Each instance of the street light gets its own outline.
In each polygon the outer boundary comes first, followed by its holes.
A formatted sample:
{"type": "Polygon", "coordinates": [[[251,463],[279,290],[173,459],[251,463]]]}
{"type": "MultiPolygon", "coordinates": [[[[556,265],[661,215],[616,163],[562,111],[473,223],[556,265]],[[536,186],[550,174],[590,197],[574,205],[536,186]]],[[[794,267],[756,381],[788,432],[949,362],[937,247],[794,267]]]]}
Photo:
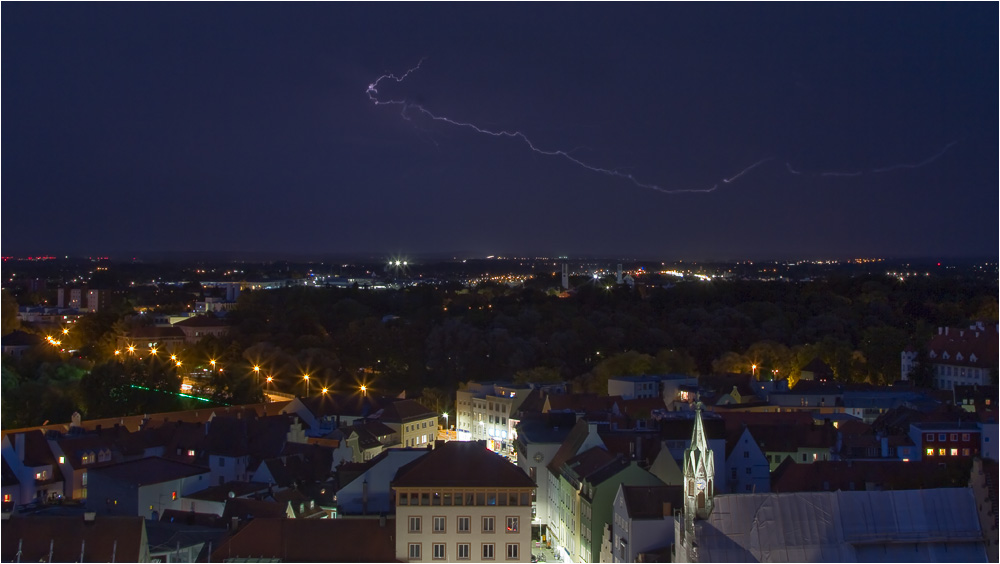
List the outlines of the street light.
{"type": "Polygon", "coordinates": [[[259,365],[253,365],[253,370],[255,374],[255,386],[259,384],[259,373],[260,369],[259,365]]]}
{"type": "Polygon", "coordinates": [[[308,397],[309,393],[309,375],[304,373],[303,377],[305,381],[307,390],[306,393],[306,397],[308,397]]]}
{"type": "Polygon", "coordinates": [[[753,364],[752,367],[753,374],[753,378],[756,379],[756,368],[757,368],[756,364],[753,364]]]}
{"type": "Polygon", "coordinates": [[[362,394],[366,394],[367,388],[365,385],[361,385],[360,388],[360,390],[362,394]]]}

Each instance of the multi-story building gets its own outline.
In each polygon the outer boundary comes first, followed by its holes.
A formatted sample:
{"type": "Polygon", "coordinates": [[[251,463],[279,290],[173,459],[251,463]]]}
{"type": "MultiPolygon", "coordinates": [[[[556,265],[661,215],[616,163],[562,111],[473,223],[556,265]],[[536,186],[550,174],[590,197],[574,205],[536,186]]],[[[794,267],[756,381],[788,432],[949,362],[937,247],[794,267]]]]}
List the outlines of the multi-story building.
{"type": "Polygon", "coordinates": [[[608,379],[607,387],[609,396],[620,396],[624,399],[650,398],[661,397],[661,383],[662,377],[655,375],[640,375],[636,376],[621,376],[608,379]]]}
{"type": "Polygon", "coordinates": [[[385,407],[379,420],[397,434],[402,447],[413,447],[424,446],[435,441],[438,430],[438,420],[439,414],[428,409],[414,400],[401,400],[390,403],[385,407]]]}
{"type": "MultiPolygon", "coordinates": [[[[959,385],[984,385],[991,384],[991,372],[997,370],[998,362],[998,327],[987,328],[983,322],[978,322],[967,329],[939,327],[938,332],[927,345],[929,361],[933,370],[933,381],[936,388],[950,390],[959,385]]],[[[903,380],[907,380],[917,363],[917,351],[911,348],[901,352],[901,375],[903,380]]]]}
{"type": "Polygon", "coordinates": [[[938,460],[942,462],[952,459],[961,458],[967,459],[979,455],[981,447],[981,430],[979,424],[974,422],[926,422],[911,424],[909,435],[914,444],[919,446],[916,454],[926,460],[938,460]]]}
{"type": "Polygon", "coordinates": [[[611,549],[612,561],[616,563],[637,562],[640,554],[659,551],[669,548],[673,543],[674,528],[673,513],[680,510],[682,506],[682,489],[681,485],[669,486],[631,486],[622,484],[619,488],[613,505],[612,544],[611,549]]]}
{"type": "Polygon", "coordinates": [[[400,468],[392,484],[396,513],[396,560],[404,562],[438,561],[442,562],[475,561],[529,562],[531,556],[530,499],[535,487],[531,479],[515,465],[487,449],[482,442],[445,442],[426,455],[400,468]]]}
{"type": "Polygon", "coordinates": [[[484,383],[469,382],[465,389],[457,391],[456,404],[456,429],[459,440],[485,441],[489,449],[512,458],[516,457],[514,446],[516,435],[515,427],[518,421],[515,416],[518,408],[531,390],[528,386],[515,386],[511,384],[490,382],[484,383]]]}

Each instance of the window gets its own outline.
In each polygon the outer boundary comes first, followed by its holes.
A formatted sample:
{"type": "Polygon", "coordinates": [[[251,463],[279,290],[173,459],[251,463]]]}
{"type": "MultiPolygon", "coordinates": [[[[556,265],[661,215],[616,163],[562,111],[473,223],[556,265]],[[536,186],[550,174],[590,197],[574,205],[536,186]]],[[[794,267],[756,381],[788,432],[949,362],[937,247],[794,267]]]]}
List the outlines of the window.
{"type": "Polygon", "coordinates": [[[958,440],[958,434],[956,433],[954,433],[950,435],[950,440],[953,441],[953,442],[958,440]]]}
{"type": "Polygon", "coordinates": [[[176,491],[172,491],[171,497],[172,501],[178,500],[177,499],[177,493],[176,491]]]}
{"type": "Polygon", "coordinates": [[[487,544],[482,544],[482,560],[490,560],[494,559],[494,544],[491,543],[487,544]]]}
{"type": "Polygon", "coordinates": [[[59,456],[58,460],[59,464],[65,464],[65,456],[59,456]]]}
{"type": "Polygon", "coordinates": [[[970,439],[970,434],[968,433],[963,433],[962,436],[962,441],[969,441],[970,439]]]}
{"type": "Polygon", "coordinates": [[[417,517],[411,516],[409,519],[409,532],[414,533],[419,533],[421,530],[421,517],[417,517]]]}
{"type": "Polygon", "coordinates": [[[445,533],[445,526],[446,519],[442,516],[434,516],[433,519],[433,533],[445,533]]]}
{"type": "Polygon", "coordinates": [[[466,560],[470,559],[470,543],[459,543],[457,546],[457,558],[460,560],[466,560]]]}
{"type": "Polygon", "coordinates": [[[409,546],[409,558],[412,560],[417,560],[421,559],[421,543],[411,543],[407,546],[409,546]]]}
{"type": "Polygon", "coordinates": [[[495,529],[494,517],[482,517],[482,532],[487,533],[494,533],[495,529]]]}
{"type": "Polygon", "coordinates": [[[926,455],[929,456],[933,456],[934,454],[934,449],[932,448],[927,448],[926,451],[926,455]]]}
{"type": "Polygon", "coordinates": [[[433,554],[433,559],[441,560],[445,559],[445,544],[441,543],[436,543],[432,545],[433,554]]]}
{"type": "Polygon", "coordinates": [[[506,531],[509,533],[518,533],[519,518],[515,516],[513,517],[506,517],[506,531]]]}
{"type": "Polygon", "coordinates": [[[407,506],[408,504],[409,499],[408,494],[404,493],[403,493],[399,495],[399,500],[398,504],[401,506],[407,506]]]}
{"type": "Polygon", "coordinates": [[[471,517],[467,516],[459,516],[458,519],[458,533],[471,533],[471,517]]]}
{"type": "Polygon", "coordinates": [[[970,454],[970,450],[969,448],[966,448],[962,449],[962,455],[965,456],[969,456],[970,454]]]}
{"type": "Polygon", "coordinates": [[[518,559],[519,548],[519,544],[506,544],[506,558],[509,560],[514,560],[518,559]]]}
{"type": "Polygon", "coordinates": [[[746,449],[743,453],[743,458],[749,458],[749,451],[746,451],[746,449]]]}
{"type": "Polygon", "coordinates": [[[81,473],[81,485],[85,488],[88,484],[88,473],[89,472],[85,471],[81,473]]]}
{"type": "Polygon", "coordinates": [[[946,441],[946,439],[947,435],[944,433],[942,433],[938,435],[938,441],[942,442],[946,441]]]}
{"type": "Polygon", "coordinates": [[[748,475],[750,475],[752,471],[751,467],[747,467],[745,470],[745,473],[748,475]]]}
{"type": "Polygon", "coordinates": [[[218,466],[220,467],[224,467],[225,465],[225,459],[220,457],[218,466]]]}
{"type": "Polygon", "coordinates": [[[4,494],[3,497],[3,502],[6,503],[10,503],[11,501],[11,494],[4,494]]]}
{"type": "Polygon", "coordinates": [[[492,506],[497,504],[497,494],[494,492],[489,492],[487,495],[487,505],[488,505],[492,506]]]}
{"type": "Polygon", "coordinates": [[[950,455],[953,456],[958,456],[959,451],[957,448],[953,448],[951,449],[950,450],[950,455]]]}
{"type": "Polygon", "coordinates": [[[945,456],[946,454],[946,449],[942,448],[940,448],[938,452],[939,455],[941,456],[945,456]]]}
{"type": "Polygon", "coordinates": [[[193,457],[195,456],[195,452],[192,448],[187,451],[187,455],[191,457],[193,457]]]}

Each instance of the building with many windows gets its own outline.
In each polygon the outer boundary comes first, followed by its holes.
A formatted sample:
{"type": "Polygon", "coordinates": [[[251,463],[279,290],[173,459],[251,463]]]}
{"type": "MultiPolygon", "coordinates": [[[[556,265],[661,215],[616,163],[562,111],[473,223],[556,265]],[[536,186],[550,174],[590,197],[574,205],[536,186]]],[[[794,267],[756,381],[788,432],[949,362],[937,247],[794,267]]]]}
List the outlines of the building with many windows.
{"type": "MultiPolygon", "coordinates": [[[[939,389],[952,390],[955,386],[984,385],[991,383],[991,373],[997,369],[999,343],[997,326],[988,327],[982,322],[978,322],[967,329],[939,327],[938,332],[927,344],[928,360],[932,366],[934,386],[939,389]]],[[[911,348],[901,353],[901,377],[906,381],[917,363],[917,351],[911,348]]]]}
{"type": "Polygon", "coordinates": [[[456,395],[456,432],[459,440],[474,441],[483,440],[491,450],[511,457],[515,456],[514,441],[516,437],[515,427],[517,423],[516,412],[531,390],[528,386],[515,386],[511,384],[490,382],[484,383],[469,382],[464,390],[459,390],[456,395]]]}
{"type": "Polygon", "coordinates": [[[396,513],[396,560],[403,562],[449,562],[464,561],[487,562],[529,562],[531,555],[531,496],[535,486],[532,480],[520,469],[502,457],[488,450],[482,442],[456,442],[441,443],[430,453],[400,468],[392,484],[396,513]]]}

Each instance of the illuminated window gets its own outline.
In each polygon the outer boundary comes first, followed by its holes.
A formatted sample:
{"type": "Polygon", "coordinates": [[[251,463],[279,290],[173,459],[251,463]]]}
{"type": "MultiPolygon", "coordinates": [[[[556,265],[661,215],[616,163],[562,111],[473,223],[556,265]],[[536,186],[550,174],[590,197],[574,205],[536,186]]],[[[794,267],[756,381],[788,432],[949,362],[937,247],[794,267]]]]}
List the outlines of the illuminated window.
{"type": "Polygon", "coordinates": [[[945,456],[946,454],[946,449],[942,448],[940,450],[939,448],[938,454],[941,456],[945,456]]]}
{"type": "Polygon", "coordinates": [[[178,492],[174,491],[172,493],[172,500],[176,500],[177,498],[177,493],[178,492]]]}
{"type": "Polygon", "coordinates": [[[193,449],[189,449],[187,453],[188,456],[193,457],[195,456],[195,452],[193,449]]]}
{"type": "Polygon", "coordinates": [[[962,455],[965,456],[969,456],[970,454],[970,449],[966,448],[962,449],[962,455]]]}
{"type": "Polygon", "coordinates": [[[514,533],[518,532],[519,518],[515,516],[516,517],[506,517],[506,531],[509,533],[514,533]]]}
{"type": "Polygon", "coordinates": [[[934,449],[932,448],[927,448],[926,451],[926,455],[929,456],[933,456],[934,452],[934,449]]]}
{"type": "Polygon", "coordinates": [[[65,456],[59,456],[58,460],[59,464],[65,464],[65,456]]]}
{"type": "Polygon", "coordinates": [[[3,502],[6,503],[10,503],[11,501],[11,494],[4,494],[3,497],[3,502]]]}
{"type": "Polygon", "coordinates": [[[953,456],[958,456],[959,450],[956,448],[952,448],[950,451],[950,455],[953,456]]]}

